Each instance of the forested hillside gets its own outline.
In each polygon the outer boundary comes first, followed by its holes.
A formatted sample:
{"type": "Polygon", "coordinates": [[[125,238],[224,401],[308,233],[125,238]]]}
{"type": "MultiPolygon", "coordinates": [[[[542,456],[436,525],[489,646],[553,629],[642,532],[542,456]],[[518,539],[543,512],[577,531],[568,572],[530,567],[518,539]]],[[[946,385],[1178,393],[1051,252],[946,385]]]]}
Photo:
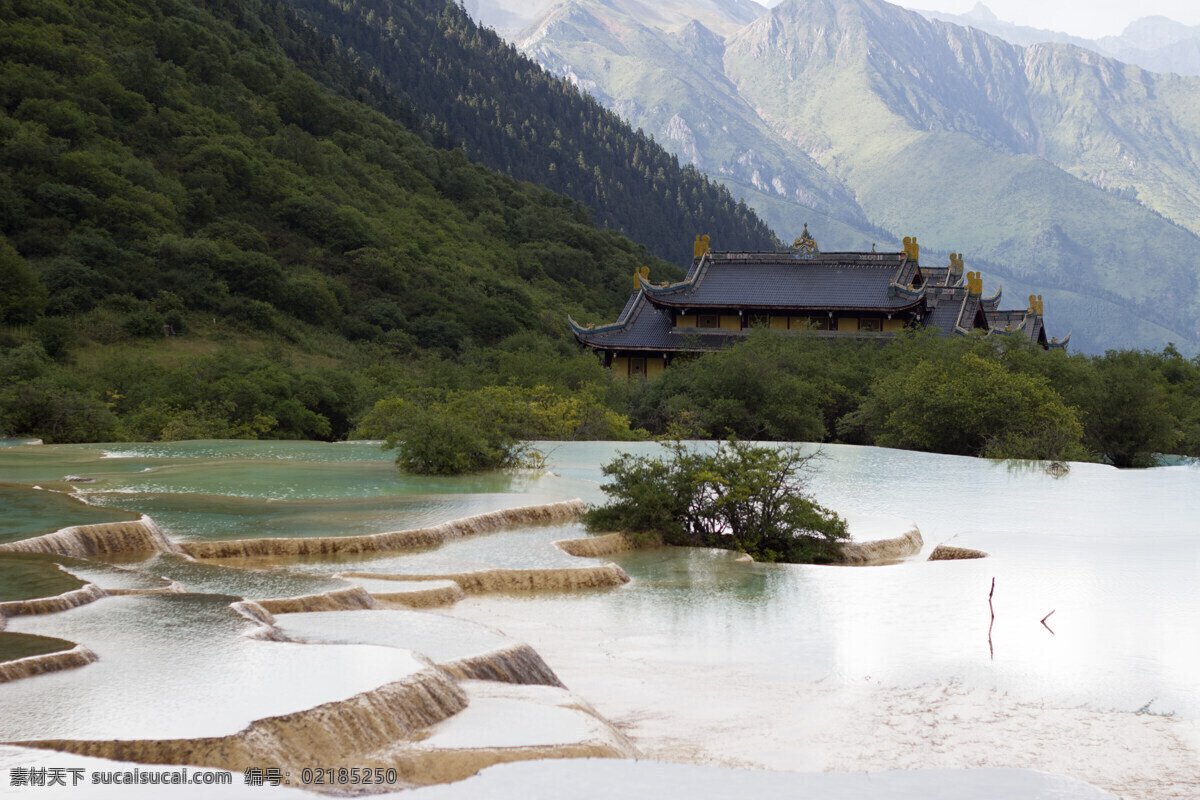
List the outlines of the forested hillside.
{"type": "Polygon", "coordinates": [[[470,158],[515,177],[542,185],[587,204],[598,224],[617,229],[665,259],[678,263],[690,255],[687,247],[695,233],[706,233],[724,249],[771,249],[777,244],[773,233],[747,207],[691,166],[681,168],[676,157],[569,83],[551,75],[488,29],[480,29],[460,6],[446,0],[290,0],[300,13],[408,101],[425,119],[429,128],[464,146],[470,158]]]}
{"type": "MultiPolygon", "coordinates": [[[[350,419],[388,385],[413,378],[422,360],[480,361],[511,336],[542,336],[565,344],[565,315],[614,316],[626,297],[631,273],[645,263],[664,278],[680,273],[619,234],[595,228],[578,202],[471,164],[461,149],[438,150],[389,117],[412,113],[279,3],[83,3],[0,1],[0,276],[6,293],[0,311],[0,432],[42,433],[49,439],[157,438],[164,435],[255,435],[325,437],[346,435],[350,419]]],[[[680,251],[690,244],[690,231],[680,231],[680,251]]],[[[435,377],[454,370],[425,369],[435,377]]]]}

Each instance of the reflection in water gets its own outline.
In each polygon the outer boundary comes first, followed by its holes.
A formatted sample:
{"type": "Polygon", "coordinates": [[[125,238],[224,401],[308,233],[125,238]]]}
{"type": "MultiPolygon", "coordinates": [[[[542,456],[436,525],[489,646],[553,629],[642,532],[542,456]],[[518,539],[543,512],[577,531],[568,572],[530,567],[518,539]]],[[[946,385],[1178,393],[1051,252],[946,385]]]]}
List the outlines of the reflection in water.
{"type": "Polygon", "coordinates": [[[60,492],[33,489],[28,485],[9,483],[0,485],[0,507],[3,518],[0,528],[0,544],[52,532],[68,526],[136,519],[138,515],[125,510],[93,507],[60,492]]]}
{"type": "MultiPolygon", "coordinates": [[[[1065,476],[968,458],[844,446],[825,446],[828,458],[811,485],[818,501],[836,509],[912,519],[920,526],[928,549],[942,543],[988,551],[988,559],[858,568],[770,565],[742,562],[724,551],[662,549],[614,554],[634,582],[620,590],[502,598],[487,603],[552,625],[584,625],[599,630],[606,647],[639,654],[660,668],[706,666],[750,680],[903,687],[945,685],[1006,691],[1029,701],[1134,711],[1154,699],[1154,711],[1200,718],[1200,690],[1193,675],[1200,648],[1187,632],[1200,629],[1200,536],[1193,518],[1200,495],[1200,468],[1184,466],[1124,472],[1100,465],[1074,464],[1065,476]]],[[[89,644],[102,658],[94,665],[28,684],[54,688],[0,691],[6,709],[16,708],[0,738],[21,735],[100,735],[99,731],[147,735],[133,719],[150,708],[150,696],[221,696],[220,702],[192,711],[204,729],[225,727],[269,707],[294,709],[387,677],[388,660],[366,645],[297,650],[244,638],[246,623],[226,610],[230,597],[288,597],[347,587],[334,573],[435,574],[473,570],[573,567],[595,563],[566,556],[549,543],[584,535],[575,523],[487,533],[411,553],[277,560],[247,568],[197,563],[166,554],[122,564],[150,576],[163,576],[207,597],[107,599],[62,615],[11,622],[9,627],[89,644]],[[137,682],[128,708],[116,695],[137,682]]],[[[489,510],[573,497],[602,502],[600,467],[620,451],[655,452],[654,443],[561,443],[552,450],[548,475],[483,475],[450,480],[403,477],[376,444],[205,442],[127,446],[11,447],[0,450],[0,479],[15,482],[6,497],[36,497],[30,485],[72,473],[99,478],[81,489],[91,501],[151,515],[175,540],[354,535],[422,526],[489,510]]],[[[1,533],[20,539],[59,517],[38,498],[27,505],[21,526],[1,533]]],[[[45,562],[18,561],[17,575],[45,568],[45,562]]],[[[346,639],[372,641],[356,619],[346,639]]]]}
{"type": "Polygon", "coordinates": [[[253,720],[312,707],[371,689],[410,674],[420,666],[403,650],[353,645],[303,645],[252,640],[243,635],[252,625],[228,607],[233,598],[214,595],[161,595],[107,598],[64,614],[10,620],[10,630],[19,632],[35,627],[39,633],[88,644],[100,660],[83,668],[0,685],[0,741],[48,738],[160,738],[226,735],[236,732],[253,720]]]}

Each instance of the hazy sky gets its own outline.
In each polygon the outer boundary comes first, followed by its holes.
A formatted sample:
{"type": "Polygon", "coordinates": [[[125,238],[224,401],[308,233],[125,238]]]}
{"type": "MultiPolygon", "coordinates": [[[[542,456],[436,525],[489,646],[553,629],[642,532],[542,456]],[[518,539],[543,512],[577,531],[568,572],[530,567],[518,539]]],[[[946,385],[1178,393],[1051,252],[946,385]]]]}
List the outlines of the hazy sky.
{"type": "MultiPolygon", "coordinates": [[[[1146,16],[1161,15],[1189,25],[1200,25],[1200,3],[1195,0],[984,0],[984,4],[1003,21],[1034,27],[1059,31],[1088,38],[1119,34],[1130,21],[1146,16]]],[[[979,0],[890,0],[908,8],[934,10],[959,14],[968,12],[979,0]]]]}

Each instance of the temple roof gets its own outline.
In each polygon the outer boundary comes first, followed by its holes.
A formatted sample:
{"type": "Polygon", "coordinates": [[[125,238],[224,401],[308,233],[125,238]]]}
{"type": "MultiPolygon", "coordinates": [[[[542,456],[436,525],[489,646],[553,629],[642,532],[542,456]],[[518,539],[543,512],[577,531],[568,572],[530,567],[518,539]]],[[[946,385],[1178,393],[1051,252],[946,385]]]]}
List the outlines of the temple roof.
{"type": "MultiPolygon", "coordinates": [[[[950,335],[956,332],[965,334],[975,328],[981,304],[981,298],[977,295],[971,294],[967,286],[958,288],[944,289],[937,292],[931,303],[932,307],[924,322],[926,326],[936,328],[944,335],[950,335]]],[[[988,327],[987,318],[983,317],[984,327],[988,327]]]]}
{"type": "Polygon", "coordinates": [[[581,326],[572,319],[568,318],[573,333],[579,342],[594,348],[616,350],[678,351],[709,351],[723,348],[738,339],[719,329],[694,329],[673,330],[670,318],[646,301],[645,293],[639,290],[631,296],[617,323],[598,327],[581,326]]]}
{"type": "MultiPolygon", "coordinates": [[[[1026,309],[1018,310],[988,310],[986,314],[991,328],[998,333],[1013,332],[1020,333],[1035,343],[1047,344],[1044,329],[1044,320],[1040,314],[1035,314],[1026,309]]],[[[1060,343],[1056,343],[1055,346],[1065,346],[1066,340],[1060,343]]]]}
{"type": "Polygon", "coordinates": [[[923,296],[923,290],[909,288],[919,268],[902,253],[832,253],[802,254],[783,251],[779,252],[745,253],[712,252],[694,265],[686,280],[673,284],[657,285],[642,280],[642,288],[653,305],[688,309],[751,308],[788,310],[827,309],[860,310],[902,310],[917,305],[923,296]]]}

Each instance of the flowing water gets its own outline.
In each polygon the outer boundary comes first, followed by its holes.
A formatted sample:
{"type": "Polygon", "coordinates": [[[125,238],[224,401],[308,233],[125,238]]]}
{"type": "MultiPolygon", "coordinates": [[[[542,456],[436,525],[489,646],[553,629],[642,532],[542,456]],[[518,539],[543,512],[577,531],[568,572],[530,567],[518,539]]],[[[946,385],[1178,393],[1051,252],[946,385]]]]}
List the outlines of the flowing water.
{"type": "MultiPolygon", "coordinates": [[[[819,686],[828,691],[998,691],[1022,703],[1200,719],[1200,639],[1200,466],[1128,471],[1081,463],[1059,478],[1029,466],[873,448],[829,446],[809,486],[819,502],[838,511],[916,522],[928,553],[937,543],[982,550],[988,558],[927,563],[918,556],[886,567],[824,567],[746,563],[727,552],[675,549],[615,552],[603,557],[620,565],[633,582],[543,584],[525,581],[530,573],[597,567],[602,560],[569,556],[551,543],[586,535],[579,523],[522,524],[390,551],[282,556],[247,562],[199,561],[163,548],[79,558],[0,553],[0,599],[20,600],[79,587],[54,562],[105,589],[185,592],[135,597],[106,597],[62,614],[9,618],[7,631],[82,643],[100,659],[77,669],[0,684],[0,740],[227,735],[253,719],[303,709],[389,683],[418,669],[408,650],[460,661],[491,646],[511,649],[504,666],[461,665],[467,677],[486,669],[520,672],[530,656],[496,631],[466,633],[460,622],[419,612],[364,610],[279,614],[278,627],[306,644],[251,640],[252,623],[229,607],[237,599],[291,598],[357,589],[410,591],[415,582],[380,578],[488,572],[470,591],[507,592],[462,600],[448,613],[486,622],[533,644],[574,689],[583,677],[615,653],[658,676],[711,674],[741,684],[819,686]],[[530,593],[539,584],[568,590],[530,593]]],[[[460,518],[574,498],[600,503],[601,466],[622,450],[654,454],[657,444],[563,443],[549,447],[549,472],[425,479],[401,475],[376,443],[188,442],[150,445],[7,446],[0,449],[0,543],[21,542],[67,526],[126,525],[146,514],[176,551],[247,539],[333,539],[436,526],[460,518]]],[[[713,702],[712,715],[740,713],[713,702]]]]}

